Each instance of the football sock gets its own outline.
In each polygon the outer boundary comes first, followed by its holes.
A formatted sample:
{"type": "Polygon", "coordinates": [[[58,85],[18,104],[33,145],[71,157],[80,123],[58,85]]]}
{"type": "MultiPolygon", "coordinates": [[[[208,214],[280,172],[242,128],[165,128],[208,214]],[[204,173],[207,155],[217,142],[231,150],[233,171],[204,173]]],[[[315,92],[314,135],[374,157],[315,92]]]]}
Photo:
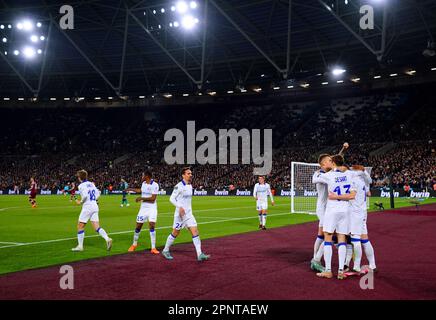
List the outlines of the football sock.
{"type": "Polygon", "coordinates": [[[330,242],[324,242],[324,252],[325,270],[327,272],[331,272],[331,268],[332,252],[332,243],[330,242]]]}
{"type": "Polygon", "coordinates": [[[163,251],[169,251],[170,248],[176,238],[176,237],[173,236],[171,232],[167,239],[165,247],[163,251]]]}
{"type": "Polygon", "coordinates": [[[77,235],[78,241],[78,246],[82,248],[83,248],[83,243],[84,241],[85,231],[83,230],[80,231],[79,230],[77,235]]]}
{"type": "Polygon", "coordinates": [[[108,241],[109,239],[109,238],[106,232],[103,228],[101,228],[101,227],[97,229],[96,232],[99,233],[100,236],[106,240],[104,241],[108,241]]]}
{"type": "Polygon", "coordinates": [[[260,212],[258,216],[259,216],[259,224],[262,225],[262,215],[260,212]]]}
{"type": "Polygon", "coordinates": [[[346,253],[345,264],[346,266],[350,266],[351,260],[353,256],[353,245],[351,244],[347,244],[346,247],[346,253]]]}
{"type": "Polygon", "coordinates": [[[137,246],[137,245],[139,238],[141,230],[142,229],[136,228],[134,232],[133,243],[133,245],[137,246]]]}
{"type": "Polygon", "coordinates": [[[324,241],[320,246],[317,252],[315,257],[314,258],[315,261],[320,262],[321,262],[322,256],[323,258],[324,248],[324,241]]]}
{"type": "Polygon", "coordinates": [[[363,246],[364,251],[369,263],[369,265],[371,269],[375,269],[376,267],[375,260],[375,256],[373,247],[369,239],[365,239],[367,240],[361,240],[361,242],[363,246]]]}
{"type": "Polygon", "coordinates": [[[202,253],[201,248],[201,241],[199,235],[195,236],[193,236],[192,239],[194,245],[196,250],[197,256],[198,256],[202,253]]]}
{"type": "Polygon", "coordinates": [[[152,229],[150,229],[150,234],[151,244],[151,248],[154,249],[155,249],[156,237],[156,233],[154,228],[152,229]]]}
{"type": "Polygon", "coordinates": [[[315,241],[314,246],[314,253],[313,257],[316,261],[316,256],[318,251],[320,247],[324,241],[324,236],[322,236],[318,235],[315,241]]]}
{"type": "Polygon", "coordinates": [[[361,244],[360,235],[352,235],[351,237],[351,241],[353,245],[354,259],[354,265],[353,269],[357,271],[360,271],[361,266],[362,248],[361,244]]]}
{"type": "Polygon", "coordinates": [[[339,271],[343,271],[346,257],[346,243],[344,242],[338,244],[338,248],[339,266],[339,271]]]}
{"type": "Polygon", "coordinates": [[[262,217],[262,225],[265,226],[266,226],[267,214],[263,214],[262,217]]]}

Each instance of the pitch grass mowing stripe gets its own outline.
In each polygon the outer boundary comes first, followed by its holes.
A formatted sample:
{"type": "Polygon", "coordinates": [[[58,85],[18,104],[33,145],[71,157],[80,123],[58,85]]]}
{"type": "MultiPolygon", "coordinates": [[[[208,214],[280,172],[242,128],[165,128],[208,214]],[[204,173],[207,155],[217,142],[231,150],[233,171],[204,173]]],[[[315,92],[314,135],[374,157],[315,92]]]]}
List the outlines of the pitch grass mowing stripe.
{"type": "MultiPolygon", "coordinates": [[[[0,247],[0,249],[14,247],[18,247],[25,246],[42,244],[74,240],[78,237],[69,237],[71,238],[56,239],[36,242],[24,243],[8,243],[12,245],[0,247]]],[[[199,225],[204,225],[208,224],[228,222],[241,220],[254,219],[258,219],[258,217],[250,216],[251,217],[236,218],[232,218],[226,219],[220,218],[221,220],[212,221],[196,223],[199,225]]],[[[111,232],[110,235],[115,235],[128,233],[132,233],[132,230],[126,230],[128,231],[111,232]]],[[[269,217],[285,215],[286,214],[291,214],[288,212],[281,212],[283,213],[268,214],[269,217]]],[[[171,229],[172,225],[170,226],[155,227],[156,230],[161,229],[171,229]]],[[[89,236],[85,236],[85,238],[91,238],[100,237],[100,235],[93,235],[89,236]]],[[[9,244],[5,242],[0,242],[0,244],[4,243],[9,244]]]]}

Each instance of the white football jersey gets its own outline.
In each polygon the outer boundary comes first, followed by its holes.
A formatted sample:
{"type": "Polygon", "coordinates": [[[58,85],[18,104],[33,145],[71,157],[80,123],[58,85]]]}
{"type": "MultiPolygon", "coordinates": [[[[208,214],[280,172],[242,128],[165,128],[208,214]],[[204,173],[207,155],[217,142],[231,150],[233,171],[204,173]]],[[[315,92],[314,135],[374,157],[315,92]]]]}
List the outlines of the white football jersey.
{"type": "Polygon", "coordinates": [[[180,207],[184,208],[185,212],[193,211],[192,210],[192,199],[193,189],[191,184],[186,184],[183,180],[177,184],[174,188],[170,198],[170,202],[175,206],[176,206],[176,214],[178,214],[178,210],[180,207]]]}
{"type": "Polygon", "coordinates": [[[367,212],[367,193],[369,190],[369,186],[372,182],[371,178],[367,172],[359,171],[351,171],[355,185],[356,189],[356,195],[355,199],[350,201],[352,211],[360,211],[367,212]]]}
{"type": "Polygon", "coordinates": [[[260,201],[267,201],[267,197],[270,196],[272,202],[273,200],[273,198],[270,186],[268,183],[260,184],[261,183],[256,183],[254,187],[253,196],[257,198],[260,201]]]}
{"type": "MultiPolygon", "coordinates": [[[[153,194],[154,195],[157,195],[159,192],[159,185],[153,180],[152,179],[148,185],[145,181],[142,183],[141,190],[141,197],[146,198],[151,198],[153,194]]],[[[141,208],[153,208],[157,209],[157,198],[154,203],[144,202],[141,203],[141,208]]]]}
{"type": "MultiPolygon", "coordinates": [[[[344,172],[335,169],[328,172],[322,175],[315,179],[315,183],[322,182],[327,184],[327,191],[332,192],[338,195],[342,195],[348,193],[352,191],[356,191],[356,187],[354,182],[353,175],[349,170],[344,172]]],[[[341,200],[331,200],[327,200],[326,210],[336,212],[347,212],[350,206],[349,201],[341,200]]]]}
{"type": "Polygon", "coordinates": [[[97,200],[100,196],[100,192],[96,187],[93,182],[92,182],[85,180],[78,186],[78,190],[79,192],[81,197],[81,201],[83,205],[97,205],[97,200]]]}
{"type": "Polygon", "coordinates": [[[326,173],[323,169],[316,171],[315,172],[312,178],[312,183],[316,184],[317,197],[317,201],[316,208],[317,213],[324,213],[326,208],[328,197],[328,195],[327,184],[319,182],[316,182],[320,176],[325,174],[326,173]]]}

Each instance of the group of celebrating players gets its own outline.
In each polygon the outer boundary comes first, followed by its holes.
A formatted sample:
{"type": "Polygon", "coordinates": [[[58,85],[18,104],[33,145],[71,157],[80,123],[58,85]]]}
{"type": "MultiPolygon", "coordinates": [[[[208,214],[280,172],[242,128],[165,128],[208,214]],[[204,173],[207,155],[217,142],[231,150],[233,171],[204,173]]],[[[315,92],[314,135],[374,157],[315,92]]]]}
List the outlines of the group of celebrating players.
{"type": "Polygon", "coordinates": [[[344,142],[344,147],[338,155],[331,156],[327,154],[320,155],[318,161],[320,169],[314,173],[312,181],[316,186],[318,196],[316,212],[319,222],[318,235],[314,245],[314,253],[310,269],[318,271],[317,276],[323,278],[333,278],[331,263],[332,259],[332,246],[336,243],[338,251],[338,261],[339,265],[337,278],[341,280],[352,274],[364,274],[368,272],[377,272],[376,268],[374,250],[368,237],[367,222],[367,198],[370,194],[370,185],[372,181],[369,175],[361,165],[354,165],[350,168],[345,165],[343,153],[350,145],[344,142]],[[361,268],[362,252],[363,250],[369,262],[369,268],[361,268]],[[349,268],[350,262],[353,257],[353,269],[349,268]],[[325,267],[320,263],[323,256],[325,267]]]}
{"type": "MultiPolygon", "coordinates": [[[[367,197],[371,195],[369,187],[372,181],[369,175],[361,165],[354,165],[350,168],[345,165],[343,153],[348,147],[348,143],[344,143],[343,149],[336,155],[323,154],[319,156],[318,162],[321,168],[313,174],[312,183],[316,184],[317,196],[316,213],[319,220],[318,234],[314,244],[314,251],[311,263],[311,270],[318,271],[317,276],[323,278],[332,278],[332,249],[333,245],[337,246],[339,267],[337,278],[344,279],[351,274],[364,274],[368,272],[376,272],[374,249],[368,237],[367,224],[367,197]],[[361,263],[363,251],[369,262],[369,268],[362,268],[361,263]],[[349,267],[353,257],[353,269],[349,267]],[[320,263],[324,257],[325,267],[320,263]]],[[[190,231],[197,256],[198,261],[207,261],[210,257],[201,250],[201,244],[197,222],[192,211],[192,170],[187,167],[182,170],[182,180],[175,186],[169,200],[175,207],[173,226],[161,255],[169,260],[174,259],[170,253],[170,248],[182,229],[186,228],[190,231]]],[[[133,242],[127,252],[132,252],[136,250],[143,225],[148,222],[152,254],[160,254],[156,247],[157,198],[159,191],[159,184],[154,180],[150,171],[146,171],[143,175],[141,188],[129,188],[126,180],[121,180],[122,199],[121,206],[128,206],[127,195],[131,191],[142,195],[134,200],[141,203],[136,220],[136,226],[133,237],[133,242]]],[[[85,170],[81,170],[76,173],[80,183],[77,190],[80,195],[80,200],[75,199],[75,186],[70,187],[65,193],[69,192],[78,204],[82,205],[77,227],[77,236],[78,244],[72,251],[84,251],[84,231],[86,224],[90,221],[94,229],[106,242],[108,251],[112,248],[112,240],[99,224],[99,214],[98,199],[101,193],[92,182],[88,181],[88,174],[85,170]]],[[[259,218],[259,229],[266,230],[266,222],[269,196],[274,207],[274,201],[270,185],[266,183],[264,175],[259,177],[253,191],[259,218]]],[[[32,206],[36,208],[36,182],[32,177],[29,200],[32,206]]]]}

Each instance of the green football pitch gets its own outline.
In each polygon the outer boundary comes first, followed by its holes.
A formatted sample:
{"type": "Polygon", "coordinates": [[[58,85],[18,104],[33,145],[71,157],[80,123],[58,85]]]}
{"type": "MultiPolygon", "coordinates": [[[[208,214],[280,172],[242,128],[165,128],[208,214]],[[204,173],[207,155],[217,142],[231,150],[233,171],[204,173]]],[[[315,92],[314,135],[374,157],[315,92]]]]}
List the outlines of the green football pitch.
{"type": "MultiPolygon", "coordinates": [[[[72,252],[71,248],[76,247],[76,224],[81,207],[70,202],[67,196],[37,196],[38,207],[34,209],[30,207],[26,196],[0,196],[0,274],[99,257],[126,253],[131,243],[139,204],[134,202],[135,196],[129,196],[130,207],[120,207],[121,196],[102,196],[99,201],[100,209],[100,223],[114,241],[112,251],[107,253],[104,240],[97,235],[90,225],[86,226],[85,252],[72,252]]],[[[199,196],[193,198],[193,207],[202,239],[218,237],[257,230],[258,222],[254,199],[250,197],[207,197],[199,196]]],[[[314,221],[316,216],[304,214],[290,214],[290,197],[275,197],[276,205],[269,207],[267,226],[271,228],[314,221]]],[[[172,227],[174,208],[170,203],[168,196],[158,196],[157,248],[162,248],[172,227]]],[[[150,242],[148,233],[145,229],[141,234],[138,250],[148,249],[150,242]]],[[[175,244],[192,241],[188,231],[183,231],[175,244]]],[[[396,198],[396,207],[411,205],[410,200],[396,198]]],[[[389,208],[389,198],[371,198],[372,203],[383,201],[385,208],[389,208]]],[[[436,199],[427,199],[423,203],[436,202],[436,199]]],[[[305,201],[315,201],[315,198],[306,198],[305,201]]]]}

